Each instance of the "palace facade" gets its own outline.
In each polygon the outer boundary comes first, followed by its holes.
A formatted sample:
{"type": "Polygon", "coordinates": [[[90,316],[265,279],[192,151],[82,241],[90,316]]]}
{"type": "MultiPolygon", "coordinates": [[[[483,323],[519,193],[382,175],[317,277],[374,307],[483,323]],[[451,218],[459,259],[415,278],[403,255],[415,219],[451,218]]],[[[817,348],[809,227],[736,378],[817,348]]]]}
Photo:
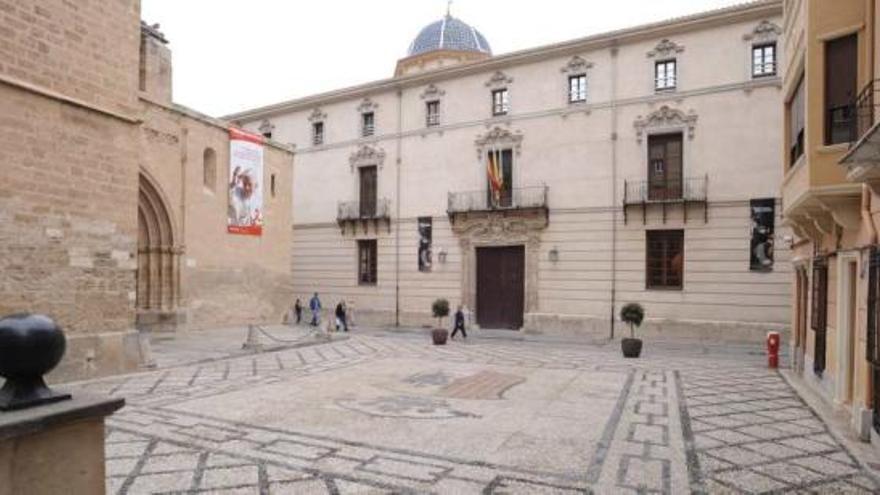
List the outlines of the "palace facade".
{"type": "Polygon", "coordinates": [[[439,296],[467,307],[479,327],[606,337],[615,325],[615,315],[627,301],[645,305],[648,333],[718,340],[760,340],[768,330],[787,330],[790,310],[789,236],[780,221],[782,113],[782,1],[761,1],[503,55],[492,55],[489,40],[473,27],[449,15],[421,30],[391,78],[238,113],[225,118],[274,140],[296,146],[297,160],[293,177],[293,228],[291,277],[294,291],[303,298],[318,291],[325,301],[349,300],[360,324],[417,325],[430,323],[430,303],[439,296]]]}

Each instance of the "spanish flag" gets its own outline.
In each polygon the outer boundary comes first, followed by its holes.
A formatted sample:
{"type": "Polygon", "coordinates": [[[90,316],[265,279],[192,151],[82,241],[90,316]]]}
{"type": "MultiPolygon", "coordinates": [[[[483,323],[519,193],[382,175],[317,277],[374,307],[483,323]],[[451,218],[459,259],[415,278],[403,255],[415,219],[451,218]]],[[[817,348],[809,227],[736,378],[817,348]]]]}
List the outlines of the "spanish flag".
{"type": "Polygon", "coordinates": [[[504,182],[503,171],[500,161],[500,153],[494,150],[489,152],[489,157],[487,163],[487,171],[489,183],[495,200],[499,201],[504,182]]]}

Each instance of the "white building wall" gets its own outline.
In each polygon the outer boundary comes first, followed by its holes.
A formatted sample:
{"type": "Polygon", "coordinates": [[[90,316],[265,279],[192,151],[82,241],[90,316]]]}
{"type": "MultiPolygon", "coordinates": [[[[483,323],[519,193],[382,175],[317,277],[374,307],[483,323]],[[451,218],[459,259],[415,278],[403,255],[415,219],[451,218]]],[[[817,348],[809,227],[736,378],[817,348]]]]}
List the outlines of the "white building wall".
{"type": "Polygon", "coordinates": [[[675,23],[651,36],[610,47],[571,49],[569,53],[495,67],[491,59],[460,75],[448,68],[416,83],[378,83],[350,91],[346,97],[331,95],[304,100],[287,110],[254,114],[241,121],[253,130],[267,117],[275,126],[273,138],[298,145],[294,177],[294,236],[292,262],[294,288],[305,297],[317,290],[328,304],[342,298],[352,302],[362,322],[415,324],[428,323],[430,302],[444,296],[454,305],[462,300],[462,251],[446,215],[447,193],[486,189],[486,177],[474,140],[495,127],[522,134],[521,152],[514,157],[514,187],[545,185],[549,188],[549,225],[540,235],[536,310],[526,315],[527,330],[608,334],[614,284],[616,307],[633,300],[645,304],[649,320],[648,330],[720,338],[761,338],[767,329],[784,329],[789,316],[788,253],[777,205],[775,266],[772,273],[749,272],[750,199],[778,197],[781,178],[780,156],[782,105],[779,79],[752,80],[750,70],[751,42],[744,39],[763,19],[781,25],[781,12],[728,22],[685,23],[677,32],[675,23]],[[644,225],[639,207],[628,207],[626,224],[621,206],[625,180],[646,180],[647,135],[672,130],[684,132],[684,177],[708,177],[708,221],[704,222],[702,206],[690,205],[686,224],[680,206],[669,207],[665,224],[657,207],[650,208],[644,225]],[[390,226],[342,232],[336,221],[337,202],[358,200],[358,176],[348,157],[364,144],[385,152],[379,167],[379,195],[392,203],[390,226]],[[680,228],[685,230],[684,288],[680,291],[645,290],[645,230],[680,228]],[[647,56],[663,38],[678,44],[679,85],[675,93],[655,94],[653,87],[654,58],[647,56]],[[567,74],[560,71],[575,54],[588,61],[588,104],[570,107],[566,101],[567,74]],[[357,242],[358,238],[378,238],[379,283],[374,287],[357,285],[357,242]],[[640,138],[633,123],[665,106],[696,116],[692,138],[686,125],[649,127],[640,138]],[[418,273],[416,217],[433,216],[434,272],[418,273]],[[488,80],[499,69],[510,79],[511,115],[492,119],[488,80]],[[426,129],[424,92],[430,83],[440,90],[442,126],[426,129]],[[376,105],[376,136],[360,140],[359,106],[367,98],[376,105]],[[325,146],[312,147],[310,115],[324,113],[325,146]],[[435,261],[441,248],[448,254],[445,263],[435,261]],[[560,254],[557,263],[548,259],[554,246],[560,254]],[[616,225],[616,252],[611,249],[616,225]]]}

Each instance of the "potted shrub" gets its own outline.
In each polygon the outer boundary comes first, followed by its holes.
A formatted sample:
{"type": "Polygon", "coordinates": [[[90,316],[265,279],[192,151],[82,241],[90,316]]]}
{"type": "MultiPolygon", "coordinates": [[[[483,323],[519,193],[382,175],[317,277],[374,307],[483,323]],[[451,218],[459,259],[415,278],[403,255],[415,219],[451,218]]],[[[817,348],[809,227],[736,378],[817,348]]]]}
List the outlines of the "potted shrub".
{"type": "Polygon", "coordinates": [[[449,315],[449,302],[445,299],[441,298],[434,301],[432,305],[432,313],[435,318],[438,318],[438,327],[432,330],[432,340],[435,345],[445,345],[448,337],[448,330],[443,327],[443,319],[449,315]]]}
{"type": "Polygon", "coordinates": [[[640,326],[644,319],[644,309],[639,303],[628,303],[621,308],[620,314],[621,320],[630,326],[631,334],[630,338],[623,338],[621,341],[621,346],[624,357],[629,358],[639,358],[642,347],[642,340],[635,338],[634,332],[636,327],[640,326]]]}

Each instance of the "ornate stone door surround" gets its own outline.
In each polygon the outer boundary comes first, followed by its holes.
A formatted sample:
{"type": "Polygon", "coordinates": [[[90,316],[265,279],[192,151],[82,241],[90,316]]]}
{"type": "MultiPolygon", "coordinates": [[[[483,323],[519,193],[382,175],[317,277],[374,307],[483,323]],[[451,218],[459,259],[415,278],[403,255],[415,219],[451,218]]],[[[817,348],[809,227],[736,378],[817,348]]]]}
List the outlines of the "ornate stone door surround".
{"type": "Polygon", "coordinates": [[[457,215],[451,227],[458,238],[462,255],[461,284],[462,303],[473,312],[476,308],[476,276],[477,270],[476,251],[477,247],[525,246],[525,261],[524,314],[538,310],[538,269],[541,235],[548,223],[546,211],[536,209],[489,212],[474,212],[457,215]]]}

